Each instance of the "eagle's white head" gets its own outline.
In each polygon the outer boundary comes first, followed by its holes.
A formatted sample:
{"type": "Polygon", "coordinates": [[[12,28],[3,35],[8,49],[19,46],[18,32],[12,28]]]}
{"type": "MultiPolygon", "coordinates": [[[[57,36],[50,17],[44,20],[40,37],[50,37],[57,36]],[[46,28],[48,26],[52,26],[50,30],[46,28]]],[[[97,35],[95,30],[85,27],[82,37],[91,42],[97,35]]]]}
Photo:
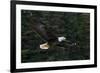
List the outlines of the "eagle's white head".
{"type": "Polygon", "coordinates": [[[66,40],[66,38],[62,36],[63,37],[58,37],[58,41],[61,42],[66,40]]]}

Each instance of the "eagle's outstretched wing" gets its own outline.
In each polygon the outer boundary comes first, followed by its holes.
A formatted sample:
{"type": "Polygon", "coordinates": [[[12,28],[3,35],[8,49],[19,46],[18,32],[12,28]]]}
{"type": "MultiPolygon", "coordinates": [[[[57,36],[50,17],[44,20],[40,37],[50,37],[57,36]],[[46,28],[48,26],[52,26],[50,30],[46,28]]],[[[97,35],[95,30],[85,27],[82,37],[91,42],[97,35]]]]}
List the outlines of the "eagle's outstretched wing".
{"type": "Polygon", "coordinates": [[[47,29],[46,28],[47,26],[42,22],[41,21],[39,18],[30,17],[28,20],[28,21],[31,26],[31,28],[32,30],[40,35],[43,40],[44,38],[44,42],[49,42],[47,43],[54,42],[56,39],[57,41],[57,37],[53,32],[53,31],[48,30],[51,28],[47,29]]]}

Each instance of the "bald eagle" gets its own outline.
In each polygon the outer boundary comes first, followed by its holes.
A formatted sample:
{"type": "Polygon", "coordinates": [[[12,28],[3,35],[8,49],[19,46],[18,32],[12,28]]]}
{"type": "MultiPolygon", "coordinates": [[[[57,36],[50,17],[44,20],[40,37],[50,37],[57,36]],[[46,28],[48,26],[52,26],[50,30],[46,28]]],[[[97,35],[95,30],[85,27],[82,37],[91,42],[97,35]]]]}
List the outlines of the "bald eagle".
{"type": "Polygon", "coordinates": [[[53,42],[57,41],[55,42],[61,42],[65,40],[66,38],[64,36],[60,37],[56,36],[53,32],[54,31],[50,31],[51,28],[47,28],[47,26],[42,22],[41,22],[40,18],[32,17],[31,16],[28,20],[29,25],[31,25],[31,29],[35,32],[40,35],[40,37],[44,40],[40,45],[41,50],[42,49],[46,49],[50,48],[50,46],[53,42]]]}

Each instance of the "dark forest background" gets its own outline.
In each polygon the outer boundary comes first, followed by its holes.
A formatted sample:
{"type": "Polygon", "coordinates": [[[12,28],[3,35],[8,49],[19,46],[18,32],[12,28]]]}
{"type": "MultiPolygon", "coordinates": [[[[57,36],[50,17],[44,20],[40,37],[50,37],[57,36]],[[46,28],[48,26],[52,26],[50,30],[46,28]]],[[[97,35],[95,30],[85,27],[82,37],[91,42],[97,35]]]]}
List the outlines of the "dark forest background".
{"type": "MultiPolygon", "coordinates": [[[[21,10],[21,62],[37,62],[52,61],[56,61],[73,60],[85,60],[90,58],[90,14],[88,13],[83,13],[65,12],[59,12],[43,11],[25,10],[21,10]],[[62,36],[66,37],[66,41],[65,42],[61,42],[60,45],[57,45],[53,46],[46,50],[40,49],[39,47],[40,43],[44,40],[33,30],[32,26],[37,24],[39,24],[35,22],[35,24],[28,21],[32,20],[32,18],[34,18],[33,21],[39,21],[37,22],[41,23],[47,27],[50,32],[54,32],[52,33],[57,36],[62,36]]],[[[53,44],[57,43],[55,42],[51,43],[53,44]]]]}

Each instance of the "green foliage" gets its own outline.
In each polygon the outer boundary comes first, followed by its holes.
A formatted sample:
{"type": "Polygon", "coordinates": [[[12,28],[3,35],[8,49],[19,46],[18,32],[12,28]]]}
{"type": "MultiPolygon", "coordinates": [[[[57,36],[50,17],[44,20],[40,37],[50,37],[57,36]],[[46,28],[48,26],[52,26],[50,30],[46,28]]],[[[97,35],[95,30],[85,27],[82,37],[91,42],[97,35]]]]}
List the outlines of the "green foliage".
{"type": "Polygon", "coordinates": [[[21,39],[22,37],[21,44],[22,42],[21,49],[21,56],[22,62],[34,62],[51,61],[56,61],[73,60],[85,60],[90,58],[90,18],[89,20],[90,16],[89,13],[80,13],[64,12],[60,12],[42,11],[24,10],[22,10],[21,13],[21,39]],[[32,30],[32,25],[29,24],[28,20],[31,20],[30,16],[35,18],[35,20],[40,20],[46,27],[49,31],[54,33],[57,36],[63,36],[67,38],[68,39],[64,42],[59,43],[61,44],[55,45],[54,44],[58,42],[56,42],[52,43],[52,44],[48,50],[43,50],[39,48],[40,43],[44,40],[37,34],[37,33],[32,30]]]}

